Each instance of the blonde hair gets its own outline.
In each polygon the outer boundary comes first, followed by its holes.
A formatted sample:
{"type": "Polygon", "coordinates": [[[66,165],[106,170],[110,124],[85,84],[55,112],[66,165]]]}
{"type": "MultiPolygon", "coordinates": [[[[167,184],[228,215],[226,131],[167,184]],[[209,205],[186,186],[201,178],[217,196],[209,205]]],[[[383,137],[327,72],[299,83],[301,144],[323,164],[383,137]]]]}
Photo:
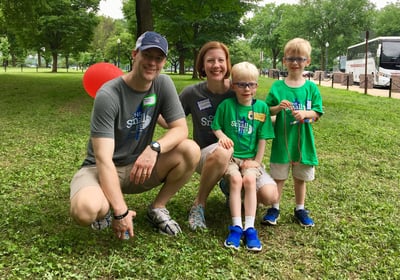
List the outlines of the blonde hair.
{"type": "Polygon", "coordinates": [[[231,70],[231,74],[232,80],[248,80],[257,81],[259,76],[259,71],[255,65],[246,61],[245,62],[241,62],[234,65],[231,70]]]}
{"type": "Polygon", "coordinates": [[[305,55],[309,58],[311,55],[312,48],[310,42],[302,38],[295,38],[287,42],[284,48],[284,55],[286,55],[289,53],[295,53],[303,55],[305,55]]]}

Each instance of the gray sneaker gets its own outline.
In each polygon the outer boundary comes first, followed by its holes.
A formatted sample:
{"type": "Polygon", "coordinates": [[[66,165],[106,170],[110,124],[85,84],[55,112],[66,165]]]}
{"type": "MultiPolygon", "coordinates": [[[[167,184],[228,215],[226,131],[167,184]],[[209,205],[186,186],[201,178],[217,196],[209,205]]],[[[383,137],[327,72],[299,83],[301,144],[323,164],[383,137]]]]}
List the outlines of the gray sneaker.
{"type": "Polygon", "coordinates": [[[173,220],[172,219],[169,214],[169,211],[165,208],[152,208],[151,205],[148,208],[147,217],[152,224],[157,228],[158,228],[160,233],[168,235],[172,235],[175,236],[182,232],[182,231],[178,223],[173,220]]]}
{"type": "Polygon", "coordinates": [[[112,220],[112,215],[110,210],[103,219],[95,220],[91,225],[92,229],[97,230],[102,230],[106,228],[111,226],[112,220]]]}
{"type": "Polygon", "coordinates": [[[199,204],[192,207],[189,214],[189,226],[191,230],[201,229],[205,229],[207,228],[205,223],[204,210],[203,206],[199,204]]]}

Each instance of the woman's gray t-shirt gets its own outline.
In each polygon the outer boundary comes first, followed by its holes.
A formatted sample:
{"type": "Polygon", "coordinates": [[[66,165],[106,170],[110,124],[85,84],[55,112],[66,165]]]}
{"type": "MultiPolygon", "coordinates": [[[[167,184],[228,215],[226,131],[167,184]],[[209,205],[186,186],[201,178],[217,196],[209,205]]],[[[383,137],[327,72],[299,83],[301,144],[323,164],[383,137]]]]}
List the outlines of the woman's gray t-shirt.
{"type": "Polygon", "coordinates": [[[216,137],[211,129],[211,125],[218,106],[221,102],[227,98],[234,97],[235,95],[234,91],[229,90],[223,94],[215,94],[209,91],[207,87],[207,83],[206,81],[193,85],[187,86],[181,93],[179,97],[185,112],[186,116],[190,114],[192,115],[193,129],[193,140],[202,148],[203,148],[217,142],[217,138],[216,137]]]}

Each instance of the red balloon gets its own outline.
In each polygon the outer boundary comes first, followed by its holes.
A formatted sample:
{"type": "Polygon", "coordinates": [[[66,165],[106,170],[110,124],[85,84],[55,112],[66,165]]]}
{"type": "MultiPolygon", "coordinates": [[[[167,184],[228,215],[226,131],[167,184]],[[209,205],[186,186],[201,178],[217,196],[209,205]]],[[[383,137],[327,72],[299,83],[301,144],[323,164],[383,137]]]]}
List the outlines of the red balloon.
{"type": "Polygon", "coordinates": [[[83,77],[83,85],[85,90],[91,97],[95,98],[97,92],[100,87],[106,82],[115,78],[123,75],[123,71],[114,65],[109,63],[101,62],[102,63],[97,63],[90,66],[85,73],[83,77]]]}

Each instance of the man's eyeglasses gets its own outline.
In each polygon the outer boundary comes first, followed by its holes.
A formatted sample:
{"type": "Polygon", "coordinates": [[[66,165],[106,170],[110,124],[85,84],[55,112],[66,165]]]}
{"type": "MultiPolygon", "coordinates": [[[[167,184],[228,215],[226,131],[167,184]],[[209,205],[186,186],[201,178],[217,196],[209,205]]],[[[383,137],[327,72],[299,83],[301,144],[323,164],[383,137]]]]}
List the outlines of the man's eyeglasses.
{"type": "Polygon", "coordinates": [[[247,87],[251,88],[249,89],[253,89],[257,88],[258,84],[259,83],[251,82],[237,82],[232,84],[235,85],[239,88],[241,88],[245,89],[247,87]]]}
{"type": "Polygon", "coordinates": [[[303,63],[307,61],[307,58],[305,57],[285,57],[285,61],[292,63],[297,62],[298,64],[303,63]]]}

